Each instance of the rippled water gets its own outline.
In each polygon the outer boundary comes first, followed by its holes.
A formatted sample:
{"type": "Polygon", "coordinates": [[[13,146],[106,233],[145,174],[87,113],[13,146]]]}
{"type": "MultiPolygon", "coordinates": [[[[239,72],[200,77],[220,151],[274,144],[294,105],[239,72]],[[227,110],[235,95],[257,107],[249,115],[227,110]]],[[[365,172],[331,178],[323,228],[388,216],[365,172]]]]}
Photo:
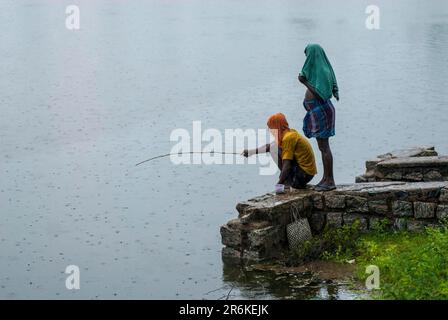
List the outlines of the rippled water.
{"type": "MultiPolygon", "coordinates": [[[[232,297],[249,298],[289,297],[292,293],[276,289],[271,278],[249,283],[235,282],[221,262],[219,226],[236,215],[234,207],[237,202],[271,190],[276,179],[272,176],[260,176],[255,165],[174,166],[166,159],[135,167],[134,163],[171,150],[169,135],[174,128],[191,129],[192,120],[201,120],[204,128],[264,128],[268,115],[280,111],[286,114],[292,127],[299,129],[305,112],[301,106],[304,88],[297,85],[296,77],[304,61],[303,49],[309,41],[321,43],[333,64],[339,83],[341,100],[337,104],[337,136],[331,140],[334,153],[336,182],[351,182],[363,169],[366,158],[403,146],[433,143],[441,153],[448,153],[447,131],[448,4],[445,0],[421,1],[375,1],[381,10],[381,30],[370,31],[365,28],[365,9],[369,1],[153,1],[76,0],[81,10],[81,31],[70,31],[65,28],[65,8],[72,1],[23,1],[1,0],[0,5],[0,260],[0,298],[220,298],[234,285],[232,297]],[[68,291],[65,287],[65,269],[71,263],[81,268],[81,290],[68,291]]],[[[351,294],[323,294],[321,290],[301,291],[297,298],[353,298],[351,294]]]]}

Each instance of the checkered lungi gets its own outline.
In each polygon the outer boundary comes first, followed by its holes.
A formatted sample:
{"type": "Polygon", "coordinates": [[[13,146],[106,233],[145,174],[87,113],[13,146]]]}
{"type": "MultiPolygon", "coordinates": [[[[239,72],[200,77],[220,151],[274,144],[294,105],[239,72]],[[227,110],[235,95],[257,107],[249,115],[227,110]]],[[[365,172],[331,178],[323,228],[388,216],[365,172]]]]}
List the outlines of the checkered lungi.
{"type": "Polygon", "coordinates": [[[303,130],[306,137],[311,138],[328,138],[335,135],[335,109],[332,104],[330,99],[322,103],[315,99],[309,100],[304,100],[303,104],[307,112],[303,121],[303,130]]]}

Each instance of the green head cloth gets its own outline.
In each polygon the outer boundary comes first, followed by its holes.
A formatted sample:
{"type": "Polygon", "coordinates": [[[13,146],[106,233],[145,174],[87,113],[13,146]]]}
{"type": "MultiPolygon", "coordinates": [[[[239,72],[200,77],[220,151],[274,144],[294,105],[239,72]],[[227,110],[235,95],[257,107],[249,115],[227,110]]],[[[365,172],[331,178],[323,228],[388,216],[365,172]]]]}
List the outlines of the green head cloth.
{"type": "Polygon", "coordinates": [[[329,99],[333,96],[339,101],[338,87],[335,75],[332,67],[324,51],[320,45],[316,44],[309,44],[305,49],[306,60],[301,71],[300,75],[304,77],[309,86],[311,86],[320,97],[325,101],[329,99]]]}

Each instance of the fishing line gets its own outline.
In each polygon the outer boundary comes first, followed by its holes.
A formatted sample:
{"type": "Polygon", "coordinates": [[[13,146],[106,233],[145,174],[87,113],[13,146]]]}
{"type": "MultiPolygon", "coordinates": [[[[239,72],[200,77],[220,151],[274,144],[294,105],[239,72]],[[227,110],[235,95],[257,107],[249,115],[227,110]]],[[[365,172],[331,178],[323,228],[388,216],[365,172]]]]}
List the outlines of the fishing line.
{"type": "Polygon", "coordinates": [[[222,152],[211,150],[213,151],[207,152],[202,152],[204,151],[198,152],[200,151],[194,152],[195,151],[182,153],[183,152],[177,153],[170,153],[157,156],[140,162],[135,165],[136,166],[154,160],[161,158],[167,157],[173,155],[195,154],[214,154],[233,155],[241,155],[240,153],[234,152],[222,152]]]}

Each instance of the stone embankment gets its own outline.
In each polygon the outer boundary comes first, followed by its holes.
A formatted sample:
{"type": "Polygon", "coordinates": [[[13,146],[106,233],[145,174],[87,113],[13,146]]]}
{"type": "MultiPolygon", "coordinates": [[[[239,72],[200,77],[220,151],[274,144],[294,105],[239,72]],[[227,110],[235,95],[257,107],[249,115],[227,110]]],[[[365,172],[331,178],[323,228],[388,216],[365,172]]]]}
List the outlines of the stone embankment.
{"type": "Polygon", "coordinates": [[[448,157],[439,157],[433,147],[419,147],[411,149],[400,150],[380,156],[376,159],[366,162],[366,174],[357,178],[356,181],[369,181],[346,185],[339,185],[336,190],[328,192],[318,192],[311,189],[294,190],[285,194],[278,195],[270,193],[237,204],[238,217],[221,226],[221,234],[224,247],[222,253],[224,259],[228,261],[258,262],[275,258],[289,248],[285,228],[292,220],[291,210],[299,212],[302,217],[307,217],[313,235],[318,235],[327,227],[331,228],[358,222],[361,229],[367,232],[380,220],[388,220],[395,229],[417,231],[425,227],[439,224],[440,220],[448,217],[448,157]]]}

